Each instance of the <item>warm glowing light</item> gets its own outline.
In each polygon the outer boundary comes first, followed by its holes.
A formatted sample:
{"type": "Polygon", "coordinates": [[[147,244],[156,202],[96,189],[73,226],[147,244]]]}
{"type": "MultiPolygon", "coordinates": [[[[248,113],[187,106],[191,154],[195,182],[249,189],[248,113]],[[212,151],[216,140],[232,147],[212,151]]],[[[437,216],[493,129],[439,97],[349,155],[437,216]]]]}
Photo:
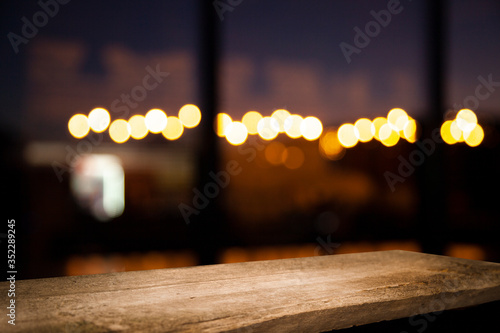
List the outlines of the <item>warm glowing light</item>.
{"type": "Polygon", "coordinates": [[[465,140],[466,144],[470,146],[471,147],[475,147],[479,145],[483,141],[484,137],[484,132],[482,128],[478,123],[474,128],[469,134],[465,140]]]}
{"type": "Polygon", "coordinates": [[[309,117],[304,118],[302,122],[301,121],[300,129],[302,136],[307,140],[312,141],[318,139],[321,135],[323,130],[323,126],[320,120],[316,117],[309,116],[309,117]]]}
{"type": "Polygon", "coordinates": [[[246,127],[243,123],[239,122],[233,122],[227,126],[225,131],[225,135],[227,140],[230,144],[235,145],[235,146],[243,144],[246,140],[248,136],[248,132],[246,127]]]}
{"type": "Polygon", "coordinates": [[[473,111],[468,109],[461,109],[458,113],[455,119],[446,121],[441,125],[441,136],[446,143],[450,144],[454,144],[458,142],[466,142],[466,144],[472,147],[478,146],[484,140],[484,132],[481,126],[477,122],[477,117],[473,111]]]}
{"type": "Polygon", "coordinates": [[[146,126],[151,133],[160,133],[167,125],[167,116],[163,110],[159,109],[151,109],[151,110],[147,112],[145,118],[146,126]]]}
{"type": "Polygon", "coordinates": [[[456,117],[456,120],[458,128],[465,133],[468,133],[472,131],[475,127],[478,121],[477,122],[477,117],[473,111],[468,109],[463,109],[458,112],[458,113],[456,117]]]}
{"type": "Polygon", "coordinates": [[[371,140],[374,136],[375,132],[375,127],[369,119],[365,118],[360,118],[362,119],[357,120],[354,125],[358,132],[357,131],[359,141],[363,142],[367,142],[371,140]]]}
{"type": "Polygon", "coordinates": [[[278,133],[279,125],[276,119],[269,117],[263,117],[259,122],[257,127],[259,136],[263,139],[266,140],[271,140],[277,137],[278,133]]]}
{"type": "Polygon", "coordinates": [[[253,135],[258,134],[257,126],[259,121],[264,117],[258,112],[256,111],[249,111],[244,115],[242,119],[242,123],[246,126],[248,133],[249,134],[253,135]]]}
{"type": "Polygon", "coordinates": [[[380,140],[385,146],[389,147],[393,146],[397,144],[400,138],[399,134],[393,128],[389,123],[383,125],[380,129],[379,134],[380,140]]]}
{"type": "Polygon", "coordinates": [[[450,132],[453,138],[458,142],[463,142],[464,140],[463,132],[462,131],[458,126],[456,119],[451,123],[450,128],[450,132]]]}
{"type": "Polygon", "coordinates": [[[358,142],[358,139],[359,135],[358,131],[353,124],[347,123],[340,126],[337,133],[339,142],[343,147],[348,148],[354,147],[358,142]]]}
{"type": "Polygon", "coordinates": [[[131,127],[127,121],[122,119],[119,119],[112,122],[109,128],[109,134],[112,140],[117,143],[123,143],[127,141],[129,139],[131,131],[131,127]]]}
{"type": "Polygon", "coordinates": [[[452,136],[451,131],[451,125],[453,121],[452,120],[448,120],[443,123],[440,130],[441,136],[444,142],[445,142],[450,145],[457,143],[457,140],[452,136]]]}
{"type": "Polygon", "coordinates": [[[171,140],[175,140],[181,137],[183,133],[184,129],[184,123],[178,118],[174,116],[169,116],[167,121],[167,125],[163,131],[162,130],[162,134],[166,139],[171,140]]]}
{"type": "Polygon", "coordinates": [[[300,129],[301,124],[303,120],[303,118],[299,115],[294,114],[285,119],[284,128],[285,126],[285,132],[289,137],[294,139],[299,138],[302,136],[300,129]]]}
{"type": "Polygon", "coordinates": [[[95,132],[99,133],[105,131],[108,127],[110,123],[111,118],[109,113],[106,109],[102,108],[94,108],[89,114],[88,119],[90,128],[95,132]]]}
{"type": "Polygon", "coordinates": [[[374,136],[375,139],[380,141],[379,133],[382,126],[387,123],[387,119],[383,117],[378,117],[374,119],[372,123],[375,129],[374,136]]]}
{"type": "Polygon", "coordinates": [[[147,129],[145,121],[145,117],[141,115],[133,115],[128,121],[131,130],[130,135],[133,138],[137,140],[143,139],[148,133],[148,129],[147,129]]]}
{"type": "Polygon", "coordinates": [[[395,108],[391,110],[390,110],[388,114],[387,119],[388,122],[394,130],[398,132],[403,130],[409,118],[407,114],[403,109],[399,108],[395,108]]]}
{"type": "Polygon", "coordinates": [[[417,124],[415,120],[410,118],[404,127],[404,128],[402,132],[402,137],[406,139],[408,142],[412,143],[416,142],[417,138],[417,124]]]}
{"type": "Polygon", "coordinates": [[[303,151],[298,147],[292,146],[287,148],[286,148],[282,155],[283,163],[285,167],[292,170],[300,168],[303,165],[305,158],[303,151]]]}
{"type": "Polygon", "coordinates": [[[191,104],[186,104],[180,109],[178,114],[178,118],[182,123],[184,127],[189,128],[193,128],[197,126],[200,122],[202,117],[200,109],[195,105],[191,104]]]}
{"type": "Polygon", "coordinates": [[[231,118],[228,114],[224,113],[219,113],[218,115],[217,113],[215,128],[216,126],[216,134],[220,137],[224,137],[225,135],[225,131],[227,126],[232,123],[232,119],[231,118]]]}
{"type": "Polygon", "coordinates": [[[345,150],[338,140],[337,131],[330,129],[325,132],[319,141],[320,153],[325,157],[331,160],[337,160],[343,157],[345,150]]]}
{"type": "Polygon", "coordinates": [[[278,124],[278,129],[279,133],[284,133],[285,131],[285,123],[286,119],[290,116],[290,112],[286,110],[282,109],[278,109],[272,113],[271,118],[275,119],[277,123],[272,123],[272,125],[278,124]]]}
{"type": "Polygon", "coordinates": [[[68,122],[68,128],[71,135],[76,138],[81,138],[85,137],[88,133],[90,128],[87,116],[82,114],[77,114],[73,116],[72,116],[68,122]]]}
{"type": "Polygon", "coordinates": [[[271,164],[275,166],[282,164],[284,160],[283,159],[283,154],[286,148],[285,147],[281,142],[274,141],[267,145],[264,151],[264,154],[267,161],[271,164]]]}
{"type": "Polygon", "coordinates": [[[77,164],[70,176],[70,188],[78,203],[81,207],[89,210],[95,218],[103,222],[119,216],[123,213],[125,205],[124,184],[124,171],[120,160],[117,156],[101,154],[97,155],[93,154],[84,154],[77,160],[77,164]]]}

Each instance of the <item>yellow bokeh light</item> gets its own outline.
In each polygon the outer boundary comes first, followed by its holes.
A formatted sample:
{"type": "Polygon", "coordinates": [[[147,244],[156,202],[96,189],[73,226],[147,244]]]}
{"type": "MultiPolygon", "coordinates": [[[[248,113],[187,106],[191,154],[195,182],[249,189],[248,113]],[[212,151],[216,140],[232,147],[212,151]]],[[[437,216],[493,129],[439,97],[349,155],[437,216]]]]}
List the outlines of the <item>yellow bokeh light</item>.
{"type": "Polygon", "coordinates": [[[341,145],[346,148],[350,148],[355,146],[358,142],[358,139],[359,135],[358,131],[354,126],[353,124],[347,123],[340,126],[337,133],[338,139],[341,145]]]}
{"type": "Polygon", "coordinates": [[[331,160],[337,160],[343,157],[345,150],[338,140],[337,131],[332,129],[328,129],[319,140],[320,153],[325,157],[331,160]]]}
{"type": "Polygon", "coordinates": [[[151,110],[147,112],[145,118],[146,126],[150,132],[156,134],[156,133],[160,133],[167,125],[167,116],[163,110],[159,109],[151,109],[151,110]]]}
{"type": "Polygon", "coordinates": [[[445,142],[450,145],[457,143],[457,140],[452,136],[451,131],[451,125],[453,121],[449,120],[443,123],[440,130],[441,136],[444,142],[445,142]]]}
{"type": "Polygon", "coordinates": [[[400,136],[393,128],[389,123],[383,125],[380,129],[379,133],[379,137],[382,144],[388,147],[391,147],[395,145],[399,142],[400,136]]]}
{"type": "Polygon", "coordinates": [[[318,139],[321,135],[323,131],[323,126],[321,122],[317,117],[310,116],[305,118],[304,118],[300,125],[300,130],[302,135],[306,140],[311,141],[318,139]]]}
{"type": "Polygon", "coordinates": [[[475,147],[479,145],[483,141],[484,137],[484,132],[482,128],[478,123],[474,128],[469,134],[465,140],[466,144],[472,147],[475,147]]]}
{"type": "Polygon", "coordinates": [[[283,163],[285,167],[292,170],[300,168],[303,164],[305,160],[305,156],[303,152],[299,147],[292,146],[287,148],[283,151],[282,157],[283,163]]]}
{"type": "Polygon", "coordinates": [[[195,105],[191,104],[186,104],[180,109],[178,114],[178,118],[182,123],[184,127],[189,128],[193,128],[197,126],[200,122],[202,117],[200,109],[195,105]]]}
{"type": "Polygon", "coordinates": [[[394,108],[389,111],[387,118],[388,123],[389,123],[394,130],[398,132],[403,130],[409,118],[407,114],[403,109],[399,108],[394,108]]]}
{"type": "Polygon", "coordinates": [[[458,126],[456,119],[452,121],[450,127],[450,132],[453,138],[458,142],[462,142],[464,141],[464,137],[463,132],[458,126]]]}
{"type": "Polygon", "coordinates": [[[374,133],[374,137],[375,139],[380,141],[379,133],[382,126],[387,123],[387,119],[383,117],[378,117],[374,119],[372,123],[374,127],[375,132],[374,133]]]}
{"type": "Polygon", "coordinates": [[[90,128],[88,119],[86,115],[80,114],[74,114],[76,115],[72,116],[68,122],[68,129],[71,135],[76,138],[81,138],[85,137],[88,133],[90,128]]]}
{"type": "Polygon", "coordinates": [[[173,116],[169,116],[167,121],[167,125],[165,128],[162,132],[162,134],[166,139],[171,140],[175,140],[181,137],[183,133],[184,129],[184,123],[177,117],[173,116]]]}
{"type": "Polygon", "coordinates": [[[371,140],[374,136],[375,132],[375,128],[371,121],[369,119],[365,118],[360,118],[362,119],[357,120],[354,125],[358,132],[357,131],[359,141],[363,142],[367,142],[371,140]]]}
{"type": "Polygon", "coordinates": [[[458,112],[458,113],[456,117],[457,127],[465,133],[468,133],[472,131],[475,127],[478,121],[477,122],[477,117],[473,111],[469,109],[463,109],[458,112]]]}
{"type": "Polygon", "coordinates": [[[286,119],[284,124],[285,128],[285,133],[291,138],[296,139],[301,137],[302,135],[300,129],[301,124],[303,120],[303,119],[300,115],[294,114],[295,115],[291,115],[287,118],[286,119]]]}
{"type": "Polygon", "coordinates": [[[282,164],[284,162],[283,158],[283,154],[286,148],[285,147],[281,142],[274,141],[267,145],[264,151],[264,154],[267,161],[271,164],[275,166],[282,164]]]}
{"type": "Polygon", "coordinates": [[[129,139],[131,131],[131,128],[129,124],[126,120],[122,119],[118,119],[118,120],[113,121],[109,127],[109,134],[112,140],[117,143],[123,143],[125,142],[129,139]]]}
{"type": "Polygon", "coordinates": [[[246,113],[245,114],[242,119],[242,123],[246,126],[248,133],[249,134],[254,135],[258,134],[258,130],[257,127],[258,123],[263,117],[259,112],[255,111],[250,111],[246,113]]]}
{"type": "Polygon", "coordinates": [[[407,140],[408,142],[412,143],[416,142],[417,136],[417,124],[415,120],[413,119],[409,119],[404,128],[402,132],[403,136],[403,138],[407,140]]]}
{"type": "Polygon", "coordinates": [[[224,113],[221,113],[217,114],[215,127],[216,129],[216,134],[220,137],[224,137],[225,135],[225,131],[227,126],[232,123],[232,119],[228,114],[224,113]]]}
{"type": "Polygon", "coordinates": [[[133,115],[128,121],[131,130],[130,135],[133,139],[139,140],[144,138],[148,133],[148,129],[147,129],[145,121],[145,117],[141,115],[133,115]]]}
{"type": "Polygon", "coordinates": [[[237,122],[233,122],[227,126],[225,130],[225,134],[227,141],[231,144],[236,146],[239,145],[243,144],[246,140],[248,136],[248,132],[246,127],[243,123],[239,122],[235,121],[237,122]]]}
{"type": "Polygon", "coordinates": [[[277,109],[279,110],[276,110],[272,113],[271,118],[275,119],[277,123],[273,123],[273,125],[276,124],[278,125],[278,129],[279,133],[284,133],[285,131],[285,123],[286,119],[290,116],[290,112],[286,110],[282,109],[277,109]]]}
{"type": "Polygon", "coordinates": [[[110,123],[111,118],[109,113],[106,109],[102,108],[94,108],[89,114],[88,119],[89,125],[92,130],[97,133],[101,133],[107,129],[110,123]]]}
{"type": "Polygon", "coordinates": [[[263,139],[266,140],[271,140],[277,137],[279,130],[278,132],[279,125],[276,120],[270,117],[263,117],[259,122],[257,127],[259,136],[263,139]]]}

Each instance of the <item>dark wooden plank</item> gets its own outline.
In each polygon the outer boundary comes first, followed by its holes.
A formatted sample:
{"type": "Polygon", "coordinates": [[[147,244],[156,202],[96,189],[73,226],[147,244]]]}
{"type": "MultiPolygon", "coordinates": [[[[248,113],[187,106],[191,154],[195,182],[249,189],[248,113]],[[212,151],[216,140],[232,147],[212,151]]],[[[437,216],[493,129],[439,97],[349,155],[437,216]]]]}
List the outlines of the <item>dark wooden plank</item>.
{"type": "MultiPolygon", "coordinates": [[[[437,310],[458,308],[500,300],[500,264],[402,251],[384,251],[363,253],[182,268],[17,281],[16,286],[16,332],[106,332],[110,331],[139,332],[318,332],[410,316],[437,310]]],[[[7,304],[8,283],[1,282],[3,304],[7,304]]],[[[0,323],[0,331],[4,332],[11,328],[5,317],[0,323]]]]}

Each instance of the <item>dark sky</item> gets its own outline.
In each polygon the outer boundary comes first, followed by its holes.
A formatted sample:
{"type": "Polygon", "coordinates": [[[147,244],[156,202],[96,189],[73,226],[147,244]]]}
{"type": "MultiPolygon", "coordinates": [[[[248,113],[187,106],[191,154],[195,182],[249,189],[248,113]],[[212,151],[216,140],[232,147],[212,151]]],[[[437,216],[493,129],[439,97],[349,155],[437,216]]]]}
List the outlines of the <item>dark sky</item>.
{"type": "MultiPolygon", "coordinates": [[[[330,84],[331,78],[344,79],[360,77],[367,82],[367,97],[374,109],[367,107],[366,116],[375,115],[379,110],[408,100],[408,107],[425,116],[426,101],[425,34],[426,20],[425,1],[403,0],[399,4],[400,12],[392,16],[389,24],[381,30],[359,54],[353,54],[351,64],[347,62],[339,46],[343,42],[353,45],[355,27],[365,28],[366,24],[374,19],[371,13],[387,9],[389,1],[342,1],[320,0],[311,1],[263,0],[244,0],[239,5],[224,13],[223,27],[223,60],[240,56],[252,63],[255,81],[249,93],[258,94],[267,89],[265,65],[274,61],[304,64],[318,69],[321,84],[330,84]],[[398,81],[408,85],[408,95],[400,98],[394,92],[394,86],[398,81]]],[[[59,12],[42,27],[34,38],[46,37],[80,41],[90,47],[96,55],[102,47],[109,44],[120,44],[138,53],[184,50],[195,53],[198,40],[198,16],[196,0],[157,1],[149,0],[124,0],[94,1],[72,0],[67,4],[59,6],[59,12]]],[[[473,94],[478,83],[477,77],[492,75],[494,81],[500,81],[500,48],[498,40],[500,33],[500,2],[493,0],[459,0],[450,2],[448,70],[449,93],[448,104],[461,103],[468,95],[473,94]]],[[[24,73],[27,45],[20,44],[18,55],[14,52],[7,36],[10,31],[21,35],[22,17],[32,18],[41,8],[37,1],[7,0],[1,6],[0,81],[1,123],[17,127],[19,110],[22,110],[24,89],[24,73]]],[[[339,106],[319,115],[333,121],[349,118],[349,102],[332,93],[339,106]]],[[[493,92],[490,98],[481,102],[480,109],[491,112],[500,105],[500,92],[493,92]]],[[[251,106],[242,103],[241,110],[251,106]]],[[[355,116],[363,114],[358,110],[355,116]]],[[[229,100],[228,105],[235,105],[229,100]]]]}

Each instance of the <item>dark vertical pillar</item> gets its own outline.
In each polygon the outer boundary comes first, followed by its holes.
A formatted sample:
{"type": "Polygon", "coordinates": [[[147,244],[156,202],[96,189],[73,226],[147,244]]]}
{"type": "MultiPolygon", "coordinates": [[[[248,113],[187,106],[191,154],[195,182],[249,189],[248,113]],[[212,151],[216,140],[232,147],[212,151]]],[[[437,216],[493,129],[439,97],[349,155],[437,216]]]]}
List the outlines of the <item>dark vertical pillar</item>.
{"type": "Polygon", "coordinates": [[[210,172],[218,173],[220,157],[215,133],[213,127],[217,112],[218,92],[219,27],[220,23],[212,0],[199,0],[199,34],[200,38],[198,55],[199,103],[202,114],[202,120],[200,124],[201,136],[198,154],[198,170],[196,188],[202,195],[197,197],[201,206],[200,213],[194,216],[190,225],[193,245],[199,256],[199,263],[203,265],[216,263],[218,251],[223,244],[223,234],[226,230],[223,216],[221,215],[220,194],[223,190],[219,188],[219,194],[214,196],[211,188],[208,196],[204,193],[207,185],[215,181],[209,177],[210,172]]]}
{"type": "Polygon", "coordinates": [[[423,129],[421,141],[435,142],[435,150],[427,158],[423,166],[419,168],[417,175],[420,187],[420,198],[421,202],[420,209],[418,231],[423,250],[427,253],[442,254],[447,241],[448,234],[446,230],[447,224],[446,215],[446,185],[444,151],[444,144],[436,143],[432,138],[432,133],[440,128],[445,110],[446,81],[447,19],[447,11],[446,0],[427,0],[427,23],[426,30],[427,41],[428,95],[428,101],[429,113],[426,121],[423,125],[423,129]]]}

